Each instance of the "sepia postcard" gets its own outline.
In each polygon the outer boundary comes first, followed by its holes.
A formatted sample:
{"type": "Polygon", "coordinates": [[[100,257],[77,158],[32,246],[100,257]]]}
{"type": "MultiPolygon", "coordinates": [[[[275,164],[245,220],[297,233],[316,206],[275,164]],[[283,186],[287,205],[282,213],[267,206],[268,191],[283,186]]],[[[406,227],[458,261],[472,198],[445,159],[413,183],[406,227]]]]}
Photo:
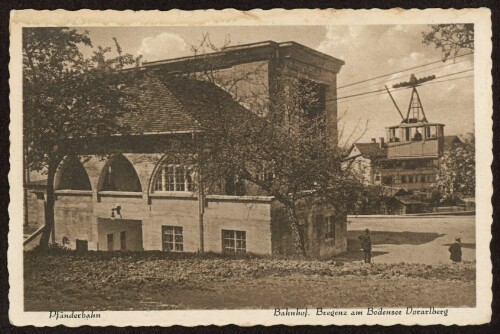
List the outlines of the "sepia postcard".
{"type": "Polygon", "coordinates": [[[306,10],[92,11],[12,11],[10,26],[10,190],[8,252],[10,322],[17,326],[91,326],[304,325],[481,324],[491,321],[492,283],[490,250],[492,215],[492,134],[491,18],[489,9],[306,10]]]}

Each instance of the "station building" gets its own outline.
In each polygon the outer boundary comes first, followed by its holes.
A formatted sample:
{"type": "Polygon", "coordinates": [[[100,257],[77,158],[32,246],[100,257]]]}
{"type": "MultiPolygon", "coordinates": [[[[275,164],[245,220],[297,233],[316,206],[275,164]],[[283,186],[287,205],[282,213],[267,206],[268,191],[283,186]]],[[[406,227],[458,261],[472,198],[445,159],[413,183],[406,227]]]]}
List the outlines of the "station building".
{"type": "MultiPolygon", "coordinates": [[[[322,106],[327,122],[327,133],[330,144],[337,145],[337,131],[336,78],[344,62],[293,42],[277,43],[271,41],[228,48],[221,52],[202,56],[181,58],[143,64],[141,70],[145,75],[133,86],[140,94],[140,115],[127,120],[142,134],[117,136],[95,145],[99,150],[91,150],[92,144],[81,150],[75,145],[76,156],[67,156],[59,167],[55,181],[56,197],[53,241],[73,249],[106,251],[125,250],[129,251],[158,250],[181,252],[211,251],[216,252],[251,252],[263,254],[294,254],[293,238],[284,208],[276,199],[261,192],[246,191],[244,195],[221,193],[210,193],[200,202],[193,171],[176,158],[165,153],[170,148],[194,139],[203,119],[222,105],[229,112],[243,109],[252,111],[252,106],[237,103],[242,95],[260,90],[259,95],[271,100],[275,97],[274,84],[278,72],[311,80],[320,87],[322,106]],[[203,82],[185,74],[195,69],[200,69],[208,64],[228,79],[246,73],[259,73],[259,80],[241,80],[229,92],[208,82],[203,82]],[[212,103],[215,99],[219,101],[218,107],[212,103]]],[[[299,217],[305,236],[306,251],[310,257],[326,257],[346,251],[346,217],[327,205],[302,210],[299,217]]],[[[36,229],[43,226],[44,181],[37,181],[26,185],[28,189],[26,223],[36,229]]],[[[32,233],[25,241],[25,249],[36,244],[36,233],[32,233]]]]}

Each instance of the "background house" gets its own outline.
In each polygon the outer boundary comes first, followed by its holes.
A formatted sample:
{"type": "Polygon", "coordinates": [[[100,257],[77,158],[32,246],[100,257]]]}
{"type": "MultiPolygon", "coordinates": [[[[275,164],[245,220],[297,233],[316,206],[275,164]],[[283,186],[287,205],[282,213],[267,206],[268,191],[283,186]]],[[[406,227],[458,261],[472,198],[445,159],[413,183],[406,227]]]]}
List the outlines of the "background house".
{"type": "Polygon", "coordinates": [[[347,155],[347,159],[352,165],[351,167],[363,176],[364,182],[368,184],[381,185],[381,175],[377,168],[378,162],[379,159],[383,159],[387,157],[387,152],[385,147],[383,138],[379,138],[381,142],[377,143],[375,138],[373,138],[370,143],[354,143],[349,150],[347,155]]]}
{"type": "Polygon", "coordinates": [[[454,135],[450,135],[448,136],[444,136],[444,151],[448,151],[452,149],[454,146],[459,145],[463,145],[463,143],[461,139],[458,136],[454,135]]]}

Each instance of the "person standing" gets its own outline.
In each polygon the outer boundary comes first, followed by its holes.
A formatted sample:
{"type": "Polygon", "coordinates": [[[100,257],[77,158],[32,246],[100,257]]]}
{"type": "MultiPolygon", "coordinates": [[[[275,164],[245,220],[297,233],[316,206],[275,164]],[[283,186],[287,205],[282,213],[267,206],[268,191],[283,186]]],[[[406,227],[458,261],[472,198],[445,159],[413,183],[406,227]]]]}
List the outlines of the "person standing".
{"type": "Polygon", "coordinates": [[[449,248],[450,255],[450,259],[454,262],[461,262],[462,258],[461,244],[461,240],[460,238],[456,238],[455,241],[449,248]]]}
{"type": "Polygon", "coordinates": [[[371,240],[370,233],[369,229],[366,229],[364,234],[358,237],[361,241],[361,246],[363,250],[364,254],[364,262],[367,263],[371,263],[371,248],[372,250],[371,244],[371,240]]]}

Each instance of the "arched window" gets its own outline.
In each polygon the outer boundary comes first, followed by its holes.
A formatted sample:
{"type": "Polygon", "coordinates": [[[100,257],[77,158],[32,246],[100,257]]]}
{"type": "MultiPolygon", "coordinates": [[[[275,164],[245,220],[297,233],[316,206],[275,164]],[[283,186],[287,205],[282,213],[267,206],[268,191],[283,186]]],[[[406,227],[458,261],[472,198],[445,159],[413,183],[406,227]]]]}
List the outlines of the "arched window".
{"type": "Polygon", "coordinates": [[[56,178],[56,190],[91,190],[91,184],[88,176],[83,166],[79,160],[76,156],[68,156],[61,164],[59,174],[56,178]]]}
{"type": "Polygon", "coordinates": [[[155,175],[153,183],[153,192],[164,192],[168,191],[177,192],[194,192],[194,174],[191,168],[180,164],[172,164],[162,163],[159,167],[155,175]]]}
{"type": "Polygon", "coordinates": [[[139,178],[134,168],[130,162],[123,155],[119,155],[114,157],[110,164],[103,170],[104,176],[104,180],[101,190],[106,191],[138,192],[141,192],[142,190],[139,178]]]}

